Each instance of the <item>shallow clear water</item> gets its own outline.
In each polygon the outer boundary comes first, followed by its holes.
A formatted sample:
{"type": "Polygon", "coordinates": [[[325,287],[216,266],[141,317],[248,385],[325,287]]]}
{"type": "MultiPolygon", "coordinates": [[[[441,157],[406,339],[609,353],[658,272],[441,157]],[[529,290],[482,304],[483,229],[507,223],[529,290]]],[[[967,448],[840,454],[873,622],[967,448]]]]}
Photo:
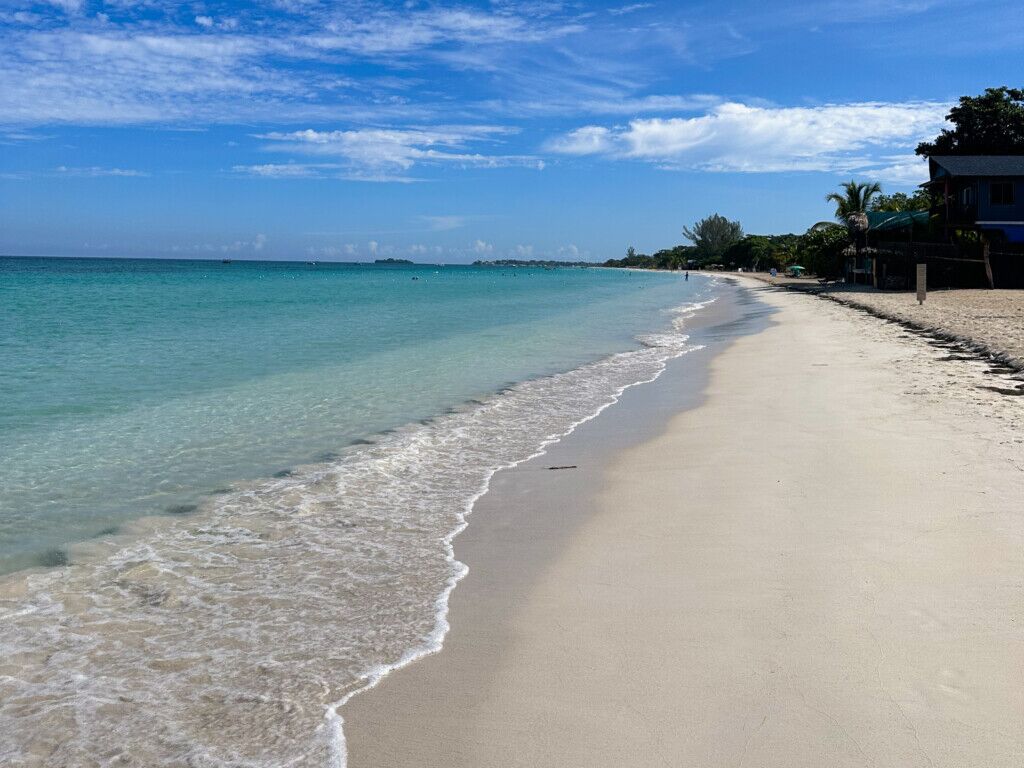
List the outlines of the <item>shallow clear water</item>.
{"type": "Polygon", "coordinates": [[[667,323],[659,310],[685,299],[687,286],[673,276],[572,269],[517,269],[96,260],[3,259],[0,268],[0,571],[31,564],[53,547],[107,530],[140,515],[187,509],[209,492],[237,480],[282,472],[384,430],[426,417],[515,381],[567,369],[634,345],[635,334],[667,323]]]}
{"type": "Polygon", "coordinates": [[[336,705],[387,670],[436,648],[444,635],[447,595],[462,573],[450,543],[495,470],[524,460],[612,402],[624,388],[659,375],[667,360],[690,350],[683,327],[688,311],[715,296],[715,285],[674,275],[596,270],[112,261],[0,260],[0,554],[7,569],[33,563],[53,547],[68,555],[70,566],[14,573],[0,580],[0,763],[7,765],[344,765],[344,745],[336,705]]]}

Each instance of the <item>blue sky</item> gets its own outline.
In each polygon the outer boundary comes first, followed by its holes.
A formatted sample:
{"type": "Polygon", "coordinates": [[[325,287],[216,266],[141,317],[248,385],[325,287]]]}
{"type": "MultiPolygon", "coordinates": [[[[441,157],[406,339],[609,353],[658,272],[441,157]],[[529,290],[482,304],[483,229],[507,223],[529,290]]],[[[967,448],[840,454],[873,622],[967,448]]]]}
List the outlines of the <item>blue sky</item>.
{"type": "Polygon", "coordinates": [[[908,189],[923,179],[926,166],[912,155],[916,141],[936,134],[952,101],[996,84],[1021,85],[1024,26],[1019,0],[939,0],[627,2],[296,0],[170,3],[159,0],[0,0],[0,254],[364,260],[387,257],[453,262],[502,257],[606,259],[632,245],[646,252],[680,243],[682,227],[713,211],[741,220],[748,232],[800,231],[830,214],[823,195],[850,177],[880,180],[888,191],[908,189]]]}

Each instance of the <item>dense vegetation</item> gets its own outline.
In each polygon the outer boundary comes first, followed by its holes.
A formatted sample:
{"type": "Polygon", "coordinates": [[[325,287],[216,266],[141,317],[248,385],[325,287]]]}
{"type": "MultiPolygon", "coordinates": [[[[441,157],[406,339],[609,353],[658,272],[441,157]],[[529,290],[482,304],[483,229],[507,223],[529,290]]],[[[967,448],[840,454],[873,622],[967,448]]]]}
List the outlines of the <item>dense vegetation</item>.
{"type": "Polygon", "coordinates": [[[921,188],[910,195],[900,192],[889,195],[881,194],[872,200],[869,210],[879,212],[898,212],[928,210],[931,206],[931,201],[927,192],[921,188]]]}
{"type": "Polygon", "coordinates": [[[934,141],[920,143],[915,150],[918,155],[1024,155],[1024,90],[1004,87],[986,89],[985,93],[974,97],[965,96],[960,98],[957,106],[952,108],[946,118],[954,127],[943,130],[934,141]]]}

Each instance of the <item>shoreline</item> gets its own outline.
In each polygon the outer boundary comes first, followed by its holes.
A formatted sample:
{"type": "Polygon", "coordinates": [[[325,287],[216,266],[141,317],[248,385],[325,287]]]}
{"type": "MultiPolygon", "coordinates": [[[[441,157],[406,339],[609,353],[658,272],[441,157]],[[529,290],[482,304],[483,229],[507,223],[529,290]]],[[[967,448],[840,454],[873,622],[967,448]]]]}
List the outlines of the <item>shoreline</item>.
{"type": "Polygon", "coordinates": [[[552,448],[545,462],[578,465],[574,472],[536,472],[528,463],[497,475],[456,545],[456,556],[471,568],[450,603],[451,631],[441,652],[399,672],[345,707],[352,768],[372,766],[710,765],[861,765],[872,760],[910,765],[1011,765],[1024,744],[1008,736],[1024,702],[995,671],[1020,662],[1006,639],[1016,612],[990,595],[1005,594],[1023,557],[1005,542],[1024,534],[1009,505],[1023,493],[1019,409],[1010,399],[975,388],[986,379],[980,363],[939,361],[935,350],[872,318],[761,288],[761,299],[777,311],[766,331],[738,338],[711,360],[709,385],[686,388],[687,355],[662,376],[552,448]],[[990,655],[983,666],[949,658],[959,626],[984,626],[985,621],[1001,630],[972,641],[990,655]],[[870,634],[893,651],[916,649],[942,674],[935,681],[905,659],[876,665],[862,639],[870,634]],[[800,669],[803,699],[784,690],[755,716],[745,701],[764,703],[763,686],[781,668],[800,669]],[[963,702],[964,689],[989,696],[973,705],[1003,737],[989,736],[986,749],[958,723],[979,719],[963,702]],[[966,559],[951,531],[964,528],[991,557],[966,559]],[[902,577],[885,564],[895,540],[914,555],[902,577]],[[822,477],[790,477],[801,459],[829,467],[822,477]],[[757,382],[760,375],[791,400],[780,403],[757,382]],[[842,662],[843,678],[828,673],[827,656],[842,662]],[[974,468],[970,450],[983,450],[989,463],[974,468]],[[764,441],[785,436],[786,456],[764,441]],[[980,494],[956,482],[957,475],[987,490],[980,494]],[[946,636],[937,644],[927,622],[940,626],[946,636]],[[974,591],[974,605],[961,606],[962,590],[974,591]],[[804,712],[806,723],[780,717],[790,711],[804,712]],[[934,453],[933,445],[950,446],[950,457],[934,453]],[[939,537],[943,559],[929,550],[939,537]],[[764,446],[752,465],[751,444],[764,446]],[[917,733],[936,742],[915,746],[917,733]],[[960,575],[955,589],[943,570],[960,575]],[[683,467],[666,460],[681,453],[683,467]],[[946,590],[928,589],[929,577],[946,590]]]}
{"type": "MultiPolygon", "coordinates": [[[[330,730],[330,768],[346,768],[350,765],[348,745],[341,709],[356,697],[369,693],[387,680],[389,676],[442,651],[451,626],[449,620],[451,596],[469,572],[468,565],[455,554],[454,543],[469,526],[471,515],[475,512],[480,501],[490,493],[495,479],[503,473],[513,472],[524,465],[531,466],[537,462],[549,463],[559,444],[574,435],[578,429],[601,417],[604,412],[616,405],[631,391],[657,382],[671,365],[694,352],[701,352],[704,346],[696,346],[668,358],[650,378],[634,381],[619,388],[609,401],[600,406],[597,410],[569,426],[564,433],[547,437],[530,456],[491,470],[477,493],[468,500],[456,526],[444,539],[447,560],[453,571],[444,590],[435,603],[437,622],[432,632],[422,645],[409,648],[401,658],[392,663],[380,665],[372,669],[344,693],[342,697],[328,706],[325,718],[330,730]]],[[[686,320],[699,319],[693,324],[699,327],[708,321],[699,313],[721,299],[720,293],[710,299],[687,305],[685,311],[675,307],[672,312],[685,315],[686,320]]],[[[577,469],[577,466],[548,466],[547,470],[577,469]]]]}
{"type": "Polygon", "coordinates": [[[681,325],[719,292],[704,290],[663,308],[664,323],[635,338],[635,346],[557,374],[527,379],[426,421],[418,421],[326,463],[302,466],[227,493],[193,515],[140,519],[126,536],[93,540],[77,546],[71,567],[0,576],[0,614],[5,615],[4,647],[17,650],[17,662],[0,666],[5,675],[0,716],[10,738],[0,754],[56,765],[84,763],[109,744],[110,729],[119,730],[117,754],[156,764],[168,755],[194,761],[230,752],[254,761],[344,765],[344,742],[335,708],[368,683],[436,649],[446,629],[446,599],[462,573],[449,542],[465,527],[465,505],[480,497],[497,468],[517,464],[602,411],[626,391],[661,374],[667,361],[695,350],[681,325]],[[102,700],[109,689],[123,691],[117,711],[73,718],[77,702],[102,700]],[[229,712],[230,728],[214,731],[208,725],[229,712]],[[158,638],[161,659],[143,653],[153,638],[158,638]],[[124,648],[121,626],[130,626],[131,646],[124,648]]]}

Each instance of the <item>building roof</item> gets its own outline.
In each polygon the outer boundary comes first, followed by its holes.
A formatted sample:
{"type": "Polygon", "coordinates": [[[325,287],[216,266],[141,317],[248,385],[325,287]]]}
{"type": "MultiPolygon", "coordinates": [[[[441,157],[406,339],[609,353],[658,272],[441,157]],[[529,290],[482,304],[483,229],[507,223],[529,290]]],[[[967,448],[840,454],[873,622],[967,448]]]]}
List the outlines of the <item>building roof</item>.
{"type": "Polygon", "coordinates": [[[943,177],[1009,176],[1024,176],[1024,155],[982,155],[968,156],[933,156],[929,158],[930,173],[932,180],[943,177]]]}
{"type": "Polygon", "coordinates": [[[921,225],[927,225],[929,221],[929,211],[902,211],[900,212],[867,212],[869,231],[882,231],[904,229],[912,227],[916,224],[921,225]]]}

